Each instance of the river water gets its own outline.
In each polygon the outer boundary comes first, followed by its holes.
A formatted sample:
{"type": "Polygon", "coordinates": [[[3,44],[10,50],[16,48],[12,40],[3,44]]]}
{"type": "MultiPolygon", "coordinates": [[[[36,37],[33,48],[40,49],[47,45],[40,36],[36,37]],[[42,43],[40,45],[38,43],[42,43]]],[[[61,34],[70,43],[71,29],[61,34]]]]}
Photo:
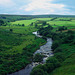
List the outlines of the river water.
{"type": "MultiPolygon", "coordinates": [[[[41,48],[37,50],[33,55],[37,54],[38,53],[45,55],[47,57],[44,57],[42,63],[34,62],[36,63],[33,62],[25,67],[25,68],[17,72],[10,74],[6,74],[9,75],[30,75],[30,73],[33,68],[34,67],[40,64],[44,64],[45,63],[47,58],[54,55],[53,54],[51,47],[52,45],[52,39],[51,38],[47,38],[47,43],[44,45],[39,47],[41,48]]],[[[40,36],[37,32],[33,32],[34,36],[35,34],[36,36],[41,38],[43,36],[40,36]]]]}

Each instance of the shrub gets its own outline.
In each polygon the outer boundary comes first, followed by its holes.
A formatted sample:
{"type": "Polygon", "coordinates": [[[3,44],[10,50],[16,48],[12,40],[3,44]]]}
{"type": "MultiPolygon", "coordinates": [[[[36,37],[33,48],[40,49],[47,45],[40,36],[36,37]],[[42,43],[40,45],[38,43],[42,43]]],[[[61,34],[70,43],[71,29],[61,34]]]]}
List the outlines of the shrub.
{"type": "Polygon", "coordinates": [[[30,74],[31,75],[47,75],[47,73],[45,73],[42,69],[38,68],[35,68],[35,70],[34,68],[30,74]]]}
{"type": "Polygon", "coordinates": [[[55,49],[54,52],[55,53],[64,51],[61,49],[63,48],[58,47],[60,48],[55,49]]]}
{"type": "Polygon", "coordinates": [[[53,42],[52,47],[53,51],[58,47],[59,47],[60,44],[59,41],[57,41],[57,40],[53,42]]]}
{"type": "Polygon", "coordinates": [[[14,29],[10,29],[11,33],[13,30],[14,29]]]}
{"type": "Polygon", "coordinates": [[[34,60],[32,61],[36,62],[40,62],[44,60],[43,59],[44,56],[38,53],[34,56],[34,60]]]}
{"type": "Polygon", "coordinates": [[[0,26],[4,24],[4,21],[2,20],[0,20],[0,26]]]}
{"type": "Polygon", "coordinates": [[[56,68],[60,66],[60,62],[54,57],[49,57],[46,62],[47,63],[52,63],[55,69],[56,68]]]}
{"type": "Polygon", "coordinates": [[[60,53],[56,53],[55,56],[58,60],[60,62],[64,61],[66,59],[65,54],[58,52],[60,53]]]}
{"type": "Polygon", "coordinates": [[[25,26],[23,23],[22,26],[25,26]]]}
{"type": "Polygon", "coordinates": [[[53,71],[55,68],[53,64],[54,63],[47,63],[46,65],[45,63],[46,69],[45,70],[49,73],[53,71]]]}
{"type": "Polygon", "coordinates": [[[71,35],[67,35],[63,40],[65,41],[62,43],[69,43],[73,42],[74,36],[73,34],[69,34],[71,35]]]}

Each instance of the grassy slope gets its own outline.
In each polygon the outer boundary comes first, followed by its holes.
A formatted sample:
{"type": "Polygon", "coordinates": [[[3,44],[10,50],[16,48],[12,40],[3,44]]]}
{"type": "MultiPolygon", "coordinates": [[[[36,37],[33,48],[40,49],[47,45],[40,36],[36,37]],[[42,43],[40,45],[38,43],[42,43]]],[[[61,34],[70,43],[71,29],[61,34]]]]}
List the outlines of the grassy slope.
{"type": "MultiPolygon", "coordinates": [[[[54,70],[52,73],[49,74],[49,75],[75,75],[75,45],[71,43],[68,43],[68,44],[62,44],[60,47],[61,49],[63,49],[63,52],[60,52],[60,53],[64,54],[64,57],[66,57],[66,60],[64,62],[63,61],[61,67],[60,67],[54,70]]],[[[65,24],[68,28],[70,23],[72,23],[71,25],[74,26],[73,29],[70,28],[70,30],[72,30],[75,31],[75,25],[74,24],[75,23],[75,20],[73,20],[72,22],[68,22],[68,24],[66,25],[66,22],[65,24]],[[72,22],[74,22],[73,24],[72,22]]],[[[67,30],[64,30],[63,32],[66,32],[67,30]]],[[[62,22],[62,26],[64,22],[61,21],[62,22]]],[[[60,23],[57,23],[60,24],[60,23]]],[[[59,26],[61,26],[59,25],[59,26]]],[[[57,55],[55,54],[55,55],[57,55]]]]}
{"type": "MultiPolygon", "coordinates": [[[[1,58],[2,56],[1,61],[5,62],[7,63],[4,63],[0,64],[0,73],[2,74],[10,72],[15,72],[13,71],[19,70],[27,65],[25,64],[24,65],[24,66],[19,65],[23,62],[23,63],[26,62],[26,63],[30,60],[28,55],[28,58],[26,54],[24,55],[26,56],[25,58],[22,54],[21,56],[20,54],[23,53],[23,48],[24,48],[29,45],[32,44],[30,45],[35,44],[37,44],[36,48],[32,49],[33,50],[32,53],[36,51],[38,47],[46,43],[46,41],[40,38],[36,38],[35,35],[32,34],[33,31],[37,31],[38,30],[34,27],[32,26],[23,26],[25,27],[19,26],[13,26],[13,24],[12,25],[8,26],[10,25],[4,26],[0,26],[0,42],[1,40],[0,45],[1,50],[0,53],[1,58]],[[11,64],[9,65],[7,64],[11,62],[12,63],[14,64],[12,66],[11,64]],[[13,57],[11,56],[15,55],[15,59],[13,61],[13,57]],[[13,32],[10,32],[10,29],[13,29],[13,32]],[[8,65],[7,66],[5,69],[4,64],[8,65]],[[17,55],[19,54],[20,55],[18,58],[17,55]],[[15,66],[16,63],[17,66],[15,66]]],[[[29,22],[29,21],[26,21],[27,25],[29,24],[31,23],[34,22],[30,20],[30,22],[30,23],[29,22]]],[[[21,24],[25,23],[24,22],[24,19],[23,22],[21,20],[21,24]]],[[[18,22],[13,23],[16,24],[18,22]]]]}
{"type": "Polygon", "coordinates": [[[64,46],[63,44],[61,48],[63,48],[63,52],[61,53],[64,53],[66,57],[69,57],[67,58],[66,59],[62,64],[62,66],[54,70],[50,75],[74,75],[75,73],[75,46],[74,45],[70,46],[69,44],[64,44],[64,46]]]}
{"type": "MultiPolygon", "coordinates": [[[[23,20],[19,21],[11,22],[11,26],[8,26],[4,27],[6,26],[1,26],[0,29],[4,29],[8,31],[10,30],[8,29],[13,29],[13,33],[16,34],[14,33],[18,34],[22,34],[22,35],[21,39],[25,39],[24,40],[21,45],[15,46],[13,46],[12,51],[8,50],[8,52],[12,53],[13,52],[16,50],[18,50],[18,52],[21,52],[23,48],[29,44],[33,44],[32,43],[34,40],[35,36],[32,35],[32,32],[38,30],[36,28],[30,27],[24,26],[26,27],[18,26],[13,26],[13,24],[23,24],[23,22],[26,26],[27,25],[31,24],[34,20],[23,20]],[[24,35],[23,36],[23,34],[24,34],[24,35]],[[30,34],[30,35],[29,36],[29,34],[30,34]],[[30,40],[31,40],[31,41],[30,42],[30,40]]],[[[7,46],[7,45],[6,44],[6,46],[7,46]]]]}
{"type": "MultiPolygon", "coordinates": [[[[13,29],[13,34],[14,32],[13,36],[15,36],[15,33],[20,34],[26,34],[24,35],[23,35],[19,38],[23,39],[23,41],[21,45],[13,46],[12,51],[18,50],[20,53],[22,49],[29,44],[33,44],[32,43],[34,40],[35,36],[31,34],[32,35],[26,35],[29,33],[27,29],[29,29],[28,27],[25,32],[25,28],[21,27],[13,27],[15,28],[9,27],[13,29]],[[31,40],[31,41],[30,42],[30,40],[31,40]]],[[[5,27],[0,27],[5,29],[8,30],[9,30],[8,26],[7,28],[5,27]]],[[[31,30],[30,28],[30,32],[34,31],[33,30],[33,29],[31,30]]],[[[17,36],[16,36],[17,38],[19,37],[17,36]]],[[[12,53],[10,50],[9,51],[12,53]]],[[[34,30],[35,30],[36,29],[34,29],[34,30]]],[[[15,41],[15,40],[14,39],[14,41],[15,41]]],[[[6,44],[6,46],[7,46],[7,45],[6,44]]]]}

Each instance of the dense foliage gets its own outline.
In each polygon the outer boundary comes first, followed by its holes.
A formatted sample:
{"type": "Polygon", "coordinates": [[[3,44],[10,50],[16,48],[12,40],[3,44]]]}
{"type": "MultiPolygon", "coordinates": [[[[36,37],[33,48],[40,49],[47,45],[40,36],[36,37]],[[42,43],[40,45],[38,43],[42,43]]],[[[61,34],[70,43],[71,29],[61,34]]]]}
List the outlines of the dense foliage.
{"type": "MultiPolygon", "coordinates": [[[[47,61],[46,60],[46,64],[42,65],[38,65],[37,67],[33,68],[32,73],[31,71],[31,75],[35,75],[34,72],[37,71],[39,70],[37,69],[41,69],[45,74],[45,72],[49,75],[49,74],[52,75],[50,74],[54,75],[56,74],[54,73],[58,73],[56,75],[62,75],[63,75],[64,71],[64,67],[65,69],[64,65],[68,63],[71,64],[72,67],[70,68],[74,67],[73,68],[75,67],[73,65],[75,64],[72,65],[73,62],[74,64],[74,55],[73,57],[75,50],[74,51],[75,47],[74,49],[75,41],[75,32],[70,30],[69,30],[66,32],[61,32],[57,33],[52,31],[52,27],[50,25],[50,29],[49,27],[39,29],[39,31],[37,32],[41,33],[39,34],[45,36],[43,37],[48,37],[53,39],[54,40],[53,43],[52,47],[54,54],[54,56],[53,57],[49,57],[47,61]],[[63,66],[62,73],[62,74],[61,73],[60,69],[62,68],[63,66]],[[67,60],[70,59],[72,60],[67,60]]],[[[70,71],[71,72],[71,75],[75,74],[72,72],[71,71],[74,71],[74,69],[70,71]]],[[[69,72],[67,73],[66,71],[66,75],[70,74],[69,73],[69,72]]],[[[69,65],[65,66],[68,67],[68,66],[69,65]]],[[[39,74],[42,75],[42,74],[43,73],[39,74]]],[[[63,28],[62,30],[64,30],[63,28]]],[[[39,75],[38,73],[37,75],[39,75]]],[[[67,70],[68,72],[68,69],[67,70]]]]}
{"type": "Polygon", "coordinates": [[[34,55],[33,60],[35,62],[39,62],[43,61],[43,59],[44,55],[42,55],[38,53],[34,55]]]}

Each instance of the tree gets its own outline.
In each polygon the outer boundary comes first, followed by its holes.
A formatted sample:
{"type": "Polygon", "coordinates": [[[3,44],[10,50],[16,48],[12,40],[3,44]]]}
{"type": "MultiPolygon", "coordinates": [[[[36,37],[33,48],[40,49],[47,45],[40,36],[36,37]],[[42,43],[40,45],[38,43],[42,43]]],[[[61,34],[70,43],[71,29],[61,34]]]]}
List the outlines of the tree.
{"type": "Polygon", "coordinates": [[[35,24],[35,28],[36,27],[39,25],[35,24]]]}
{"type": "Polygon", "coordinates": [[[29,25],[32,26],[33,26],[33,22],[29,25]]]}
{"type": "Polygon", "coordinates": [[[14,29],[10,29],[11,33],[13,30],[14,29]]]}
{"type": "Polygon", "coordinates": [[[49,57],[46,62],[47,63],[52,63],[55,69],[56,68],[60,66],[60,62],[54,57],[49,57]]]}
{"type": "Polygon", "coordinates": [[[0,26],[4,24],[4,21],[2,20],[0,20],[0,26]]]}
{"type": "Polygon", "coordinates": [[[47,63],[45,64],[46,68],[45,70],[48,72],[46,73],[48,73],[52,72],[55,68],[53,64],[54,63],[47,63]]]}
{"type": "Polygon", "coordinates": [[[45,26],[43,25],[47,25],[46,24],[45,20],[42,25],[45,26]]]}
{"type": "Polygon", "coordinates": [[[62,26],[58,28],[58,31],[67,30],[67,27],[63,26],[62,26]]]}
{"type": "Polygon", "coordinates": [[[52,47],[53,51],[60,45],[59,40],[58,42],[57,40],[53,42],[52,47]]]}
{"type": "Polygon", "coordinates": [[[68,30],[67,34],[68,33],[69,34],[73,34],[74,32],[72,30],[68,30]]]}
{"type": "Polygon", "coordinates": [[[34,68],[30,74],[31,75],[48,75],[46,71],[45,73],[42,69],[38,68],[35,68],[35,70],[34,68]]]}
{"type": "Polygon", "coordinates": [[[23,23],[22,26],[25,26],[23,23]]]}
{"type": "Polygon", "coordinates": [[[35,54],[33,62],[34,61],[35,62],[39,62],[43,61],[43,58],[44,56],[38,53],[36,54],[35,54]]]}
{"type": "Polygon", "coordinates": [[[55,52],[53,53],[62,52],[63,50],[63,49],[59,47],[53,51],[55,52]]]}
{"type": "Polygon", "coordinates": [[[64,53],[62,52],[57,52],[55,55],[55,56],[58,60],[59,61],[62,63],[66,58],[64,53]]]}

